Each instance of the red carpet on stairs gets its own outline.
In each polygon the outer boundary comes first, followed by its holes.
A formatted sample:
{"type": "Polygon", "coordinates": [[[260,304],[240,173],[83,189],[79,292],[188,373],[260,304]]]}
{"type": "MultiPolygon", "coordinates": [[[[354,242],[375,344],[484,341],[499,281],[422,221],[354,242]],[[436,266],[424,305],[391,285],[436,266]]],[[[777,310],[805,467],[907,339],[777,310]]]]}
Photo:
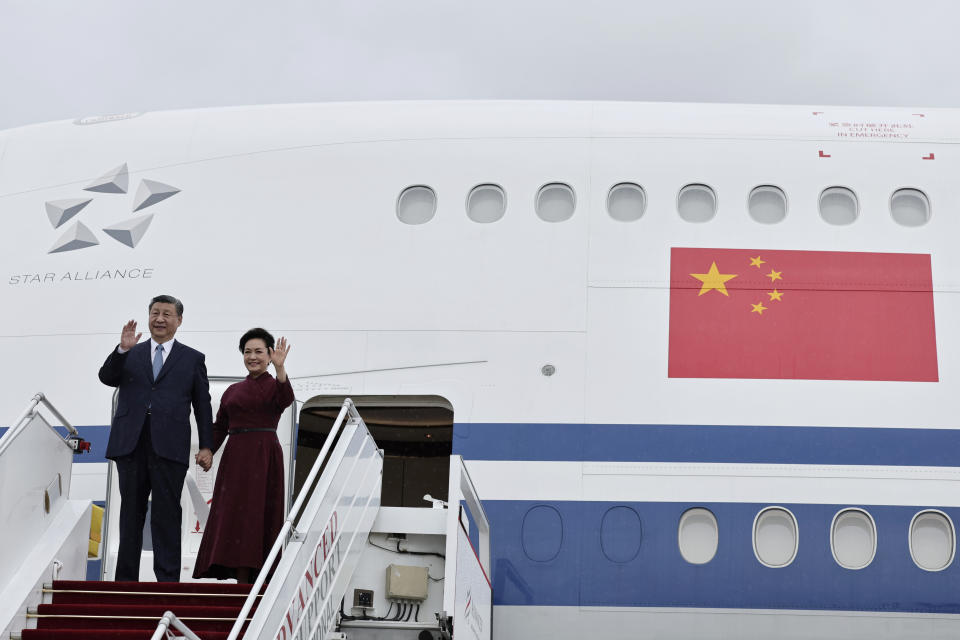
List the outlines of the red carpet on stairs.
{"type": "MultiPolygon", "coordinates": [[[[90,640],[94,638],[105,640],[150,640],[153,630],[149,632],[139,631],[127,631],[105,630],[94,632],[90,630],[71,630],[57,629],[51,630],[27,629],[22,632],[23,639],[40,640],[90,640]]],[[[197,635],[203,640],[226,640],[229,632],[205,632],[197,635]]],[[[176,635],[180,633],[175,631],[176,635]]]]}
{"type": "Polygon", "coordinates": [[[149,638],[165,611],[171,611],[203,640],[225,640],[236,619],[252,585],[204,583],[167,583],[55,581],[50,589],[45,589],[43,602],[28,619],[36,624],[36,629],[23,629],[22,640],[120,640],[149,638]]]}

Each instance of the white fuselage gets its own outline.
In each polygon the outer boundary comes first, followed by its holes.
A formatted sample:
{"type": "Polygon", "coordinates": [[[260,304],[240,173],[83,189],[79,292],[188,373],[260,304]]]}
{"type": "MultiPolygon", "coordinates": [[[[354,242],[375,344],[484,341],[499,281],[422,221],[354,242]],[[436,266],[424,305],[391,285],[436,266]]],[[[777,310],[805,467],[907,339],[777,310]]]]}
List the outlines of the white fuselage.
{"type": "MultiPolygon", "coordinates": [[[[960,568],[952,558],[941,571],[923,570],[910,558],[913,515],[930,508],[956,523],[960,515],[958,410],[960,275],[957,162],[950,154],[960,134],[959,111],[610,103],[469,102],[305,105],[155,113],[89,124],[62,122],[0,132],[0,302],[0,348],[7,358],[0,424],[5,426],[35,392],[42,391],[94,442],[105,443],[112,391],[97,381],[96,371],[131,317],[145,326],[149,298],[167,292],[184,300],[185,312],[177,339],[205,353],[210,375],[245,375],[235,341],[249,327],[264,326],[294,345],[287,365],[301,401],[322,395],[440,395],[454,406],[454,453],[463,453],[492,523],[494,637],[769,637],[790,628],[791,637],[904,637],[921,628],[932,637],[957,633],[960,568]],[[668,378],[671,247],[929,254],[932,260],[938,382],[668,378]],[[833,517],[847,507],[861,509],[875,521],[873,560],[863,570],[841,568],[830,549],[833,517]],[[788,567],[772,568],[759,563],[751,537],[758,512],[779,505],[796,518],[795,557],[788,567]],[[709,563],[688,564],[678,549],[679,518],[690,508],[707,508],[716,518],[720,545],[709,563]],[[838,227],[821,218],[818,198],[834,185],[849,188],[858,199],[857,221],[838,227]],[[787,196],[786,218],[775,224],[758,223],[749,213],[748,196],[759,185],[775,185],[787,196]],[[707,222],[687,222],[678,213],[678,192],[690,184],[707,185],[716,196],[716,215],[707,222]],[[569,186],[576,202],[570,219],[551,223],[537,216],[537,192],[551,182],[569,186]],[[890,212],[891,194],[908,187],[929,198],[929,222],[913,227],[900,226],[890,212]],[[472,188],[486,183],[502,188],[507,206],[497,222],[477,223],[467,213],[472,188]],[[634,221],[615,220],[608,214],[608,191],[622,182],[642,186],[646,208],[634,221]],[[420,185],[433,191],[436,209],[424,224],[407,224],[397,217],[403,191],[420,185]],[[123,163],[129,172],[125,193],[84,189],[123,163]],[[90,198],[91,202],[56,229],[46,203],[90,198]],[[167,193],[177,191],[135,211],[153,193],[167,193]]],[[[75,474],[73,490],[102,501],[106,466],[102,446],[75,474]]],[[[956,545],[954,531],[930,530],[931,544],[956,545]]]]}

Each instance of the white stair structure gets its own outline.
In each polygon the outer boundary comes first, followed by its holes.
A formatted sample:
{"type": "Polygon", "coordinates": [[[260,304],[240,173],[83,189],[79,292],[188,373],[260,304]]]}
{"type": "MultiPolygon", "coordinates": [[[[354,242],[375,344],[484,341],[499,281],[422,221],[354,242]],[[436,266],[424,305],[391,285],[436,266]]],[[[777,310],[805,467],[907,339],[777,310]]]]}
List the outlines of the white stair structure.
{"type": "Polygon", "coordinates": [[[43,584],[55,579],[84,580],[86,573],[90,534],[91,504],[89,500],[70,499],[71,471],[74,456],[85,449],[76,431],[42,393],[38,393],[0,440],[0,578],[0,637],[4,638],[26,626],[26,611],[41,602],[43,584]],[[41,404],[68,431],[67,437],[60,434],[40,412],[41,404]]]}
{"type": "MultiPolygon", "coordinates": [[[[449,480],[449,508],[422,509],[380,506],[383,456],[349,397],[344,404],[264,566],[269,566],[282,548],[282,558],[243,637],[248,640],[286,640],[340,638],[363,640],[382,638],[454,638],[477,638],[491,638],[492,594],[489,579],[489,525],[462,458],[452,455],[449,480]],[[384,575],[390,566],[397,575],[412,575],[417,586],[400,585],[394,599],[399,612],[401,606],[408,610],[404,618],[368,615],[364,606],[350,608],[363,612],[358,616],[347,615],[341,608],[341,601],[350,599],[354,576],[363,573],[384,575]],[[397,553],[414,553],[416,557],[442,557],[444,578],[434,578],[443,593],[433,601],[442,603],[442,610],[424,612],[428,620],[410,622],[412,611],[429,600],[430,568],[388,564],[376,552],[394,552],[369,543],[372,533],[395,537],[397,553]],[[399,550],[401,538],[412,544],[419,536],[427,546],[441,538],[443,552],[399,550]],[[479,548],[475,552],[467,534],[463,509],[468,510],[478,531],[479,548]],[[318,475],[317,487],[310,492],[318,475]]],[[[250,593],[259,594],[266,572],[262,572],[250,593]]],[[[239,639],[242,622],[237,621],[229,640],[239,639]]],[[[244,619],[256,596],[252,594],[238,620],[244,619]]]]}
{"type": "MultiPolygon", "coordinates": [[[[228,640],[378,639],[487,639],[491,637],[490,531],[488,521],[462,458],[451,455],[447,489],[448,503],[425,496],[424,507],[381,507],[384,456],[350,398],[346,398],[266,560],[273,572],[261,571],[228,636],[228,640]]],[[[68,499],[74,450],[83,448],[75,429],[39,393],[0,442],[0,514],[5,544],[0,557],[0,625],[4,625],[2,638],[17,637],[36,626],[36,607],[45,601],[44,582],[84,579],[90,531],[90,502],[68,499]],[[71,434],[62,437],[37,410],[42,403],[71,434]]],[[[203,631],[191,631],[174,606],[160,620],[153,637],[159,640],[173,628],[187,637],[203,639],[203,631]]],[[[205,519],[206,503],[189,478],[186,489],[200,518],[205,519]]]]}

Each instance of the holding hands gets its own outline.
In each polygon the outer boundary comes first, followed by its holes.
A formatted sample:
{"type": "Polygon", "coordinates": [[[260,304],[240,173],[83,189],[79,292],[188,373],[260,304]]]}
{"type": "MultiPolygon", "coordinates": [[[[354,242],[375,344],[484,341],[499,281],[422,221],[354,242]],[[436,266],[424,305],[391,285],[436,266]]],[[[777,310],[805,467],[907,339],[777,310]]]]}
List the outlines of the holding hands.
{"type": "Polygon", "coordinates": [[[207,448],[201,448],[195,457],[195,461],[205,472],[209,471],[212,465],[213,454],[211,450],[207,448]]]}
{"type": "Polygon", "coordinates": [[[127,351],[137,344],[142,336],[142,333],[136,333],[137,323],[135,320],[129,320],[123,327],[121,334],[120,347],[123,351],[127,351]]]}

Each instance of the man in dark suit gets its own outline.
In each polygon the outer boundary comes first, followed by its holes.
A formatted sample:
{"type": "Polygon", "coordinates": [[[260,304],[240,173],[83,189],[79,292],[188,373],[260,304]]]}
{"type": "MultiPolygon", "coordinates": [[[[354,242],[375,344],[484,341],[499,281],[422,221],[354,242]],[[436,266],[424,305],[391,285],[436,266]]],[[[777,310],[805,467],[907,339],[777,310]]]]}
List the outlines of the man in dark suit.
{"type": "Polygon", "coordinates": [[[212,416],[209,386],[203,354],[173,339],[182,322],[183,304],[173,296],[157,296],[151,302],[149,308],[150,341],[138,342],[143,333],[136,333],[137,322],[130,320],[124,325],[119,346],[112,351],[99,371],[99,378],[104,384],[119,388],[118,402],[112,421],[106,456],[116,462],[121,497],[119,550],[115,577],[117,581],[138,581],[148,497],[152,493],[151,524],[155,574],[158,581],[178,582],[180,577],[181,517],[180,499],[188,464],[191,437],[190,408],[192,403],[198,429],[200,451],[194,459],[206,471],[212,463],[212,416]]]}

